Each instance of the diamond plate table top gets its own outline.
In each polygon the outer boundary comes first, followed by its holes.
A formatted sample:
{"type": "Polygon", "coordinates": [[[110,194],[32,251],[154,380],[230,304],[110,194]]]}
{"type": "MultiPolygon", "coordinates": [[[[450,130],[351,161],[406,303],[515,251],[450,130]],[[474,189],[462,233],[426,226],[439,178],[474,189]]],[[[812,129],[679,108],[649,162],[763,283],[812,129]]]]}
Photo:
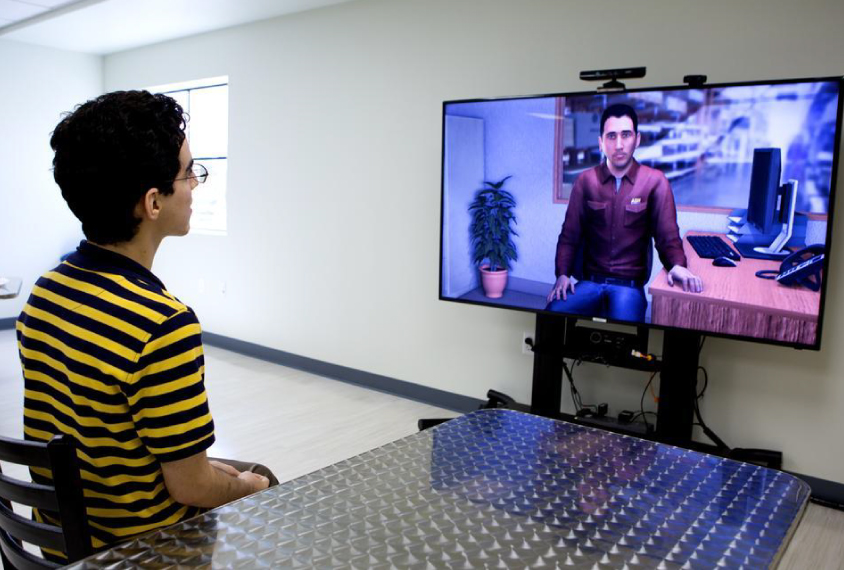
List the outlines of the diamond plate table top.
{"type": "Polygon", "coordinates": [[[0,299],[9,299],[17,297],[21,289],[22,281],[20,278],[12,277],[4,277],[0,274],[0,299]]]}
{"type": "Polygon", "coordinates": [[[774,567],[801,517],[809,496],[809,487],[791,474],[596,429],[507,410],[484,410],[472,413],[213,510],[201,516],[127,542],[74,564],[75,569],[144,567],[273,568],[300,567],[389,568],[520,568],[533,567],[661,569],[762,568],[774,567]]]}

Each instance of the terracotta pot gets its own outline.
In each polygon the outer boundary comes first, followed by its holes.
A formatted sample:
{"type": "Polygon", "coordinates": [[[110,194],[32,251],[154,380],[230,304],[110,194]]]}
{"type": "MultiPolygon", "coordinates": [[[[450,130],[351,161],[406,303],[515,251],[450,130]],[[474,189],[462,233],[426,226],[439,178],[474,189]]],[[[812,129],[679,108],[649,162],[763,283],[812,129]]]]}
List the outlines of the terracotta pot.
{"type": "Polygon", "coordinates": [[[485,295],[490,298],[499,298],[503,296],[503,292],[507,284],[508,273],[506,269],[494,271],[489,271],[489,265],[482,265],[480,268],[482,285],[485,295]]]}

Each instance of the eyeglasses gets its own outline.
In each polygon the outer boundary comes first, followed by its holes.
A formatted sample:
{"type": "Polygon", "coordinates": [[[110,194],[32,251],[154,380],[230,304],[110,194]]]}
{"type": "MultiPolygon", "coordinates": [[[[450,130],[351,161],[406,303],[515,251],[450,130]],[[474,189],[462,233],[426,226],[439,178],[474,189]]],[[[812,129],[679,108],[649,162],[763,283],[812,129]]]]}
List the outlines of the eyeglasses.
{"type": "Polygon", "coordinates": [[[186,177],[174,179],[174,182],[180,180],[184,180],[195,179],[199,184],[205,183],[208,177],[208,171],[202,164],[198,163],[194,163],[190,171],[186,177]]]}

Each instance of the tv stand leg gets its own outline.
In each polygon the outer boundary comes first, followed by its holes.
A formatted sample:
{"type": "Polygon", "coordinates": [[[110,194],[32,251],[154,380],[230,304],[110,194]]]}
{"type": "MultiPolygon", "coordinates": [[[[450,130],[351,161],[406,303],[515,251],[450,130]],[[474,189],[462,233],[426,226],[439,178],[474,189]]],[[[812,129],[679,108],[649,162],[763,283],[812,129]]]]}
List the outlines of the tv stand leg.
{"type": "Polygon", "coordinates": [[[559,417],[562,392],[562,383],[564,348],[567,327],[574,325],[574,319],[537,314],[534,342],[534,360],[532,393],[530,409],[531,413],[546,417],[555,418],[559,417]]]}
{"type": "Polygon", "coordinates": [[[660,382],[656,437],[659,441],[688,448],[692,441],[692,437],[699,359],[700,333],[687,331],[673,330],[664,334],[664,339],[660,382]]]}
{"type": "MultiPolygon", "coordinates": [[[[691,331],[673,330],[664,335],[656,432],[653,438],[659,441],[687,448],[695,448],[692,440],[701,334],[691,331]]],[[[537,415],[560,419],[563,415],[560,410],[563,382],[563,360],[566,353],[566,342],[573,330],[577,319],[569,317],[537,314],[534,344],[534,358],[533,379],[530,412],[537,415]]]]}

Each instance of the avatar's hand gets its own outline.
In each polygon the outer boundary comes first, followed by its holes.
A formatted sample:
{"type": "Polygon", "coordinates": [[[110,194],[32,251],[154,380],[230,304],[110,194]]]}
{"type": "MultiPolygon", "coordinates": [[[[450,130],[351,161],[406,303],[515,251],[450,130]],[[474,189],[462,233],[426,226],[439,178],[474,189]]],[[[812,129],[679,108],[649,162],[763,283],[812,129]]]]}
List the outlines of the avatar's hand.
{"type": "Polygon", "coordinates": [[[547,302],[551,302],[553,300],[567,299],[567,290],[570,290],[573,294],[575,291],[575,280],[570,277],[562,274],[556,281],[555,284],[547,297],[547,302]]]}
{"type": "Polygon", "coordinates": [[[684,291],[690,292],[699,293],[703,290],[703,284],[701,279],[686,268],[676,264],[667,274],[667,281],[669,286],[674,286],[676,280],[682,286],[684,291]]]}

